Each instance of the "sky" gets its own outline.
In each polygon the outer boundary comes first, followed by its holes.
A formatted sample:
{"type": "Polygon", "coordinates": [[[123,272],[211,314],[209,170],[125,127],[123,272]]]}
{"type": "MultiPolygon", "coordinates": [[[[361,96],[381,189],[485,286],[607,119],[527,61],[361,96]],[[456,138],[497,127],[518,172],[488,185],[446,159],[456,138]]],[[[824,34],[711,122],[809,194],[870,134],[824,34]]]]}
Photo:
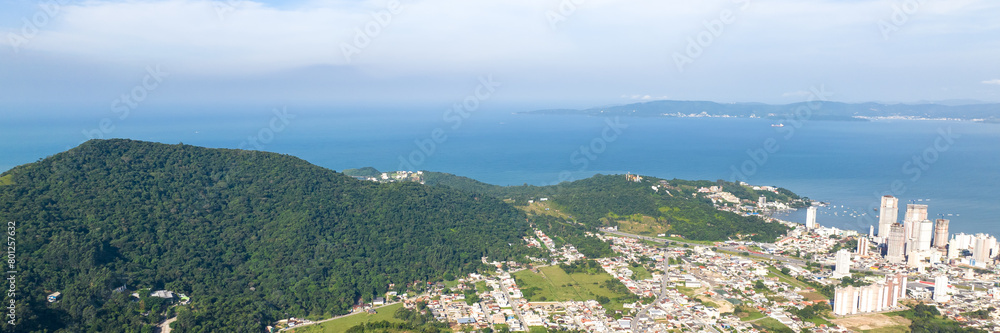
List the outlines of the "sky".
{"type": "Polygon", "coordinates": [[[791,103],[805,100],[812,88],[821,86],[833,93],[832,100],[851,102],[909,102],[955,100],[1000,101],[1000,2],[989,0],[848,0],[826,1],[774,0],[677,1],[669,0],[491,0],[469,1],[409,0],[204,1],[200,0],[0,0],[0,112],[25,112],[26,107],[51,107],[56,109],[121,107],[136,103],[192,105],[233,105],[263,103],[327,105],[396,105],[456,101],[470,95],[484,81],[495,82],[494,100],[541,108],[562,107],[578,108],[662,99],[731,102],[791,103]]]}

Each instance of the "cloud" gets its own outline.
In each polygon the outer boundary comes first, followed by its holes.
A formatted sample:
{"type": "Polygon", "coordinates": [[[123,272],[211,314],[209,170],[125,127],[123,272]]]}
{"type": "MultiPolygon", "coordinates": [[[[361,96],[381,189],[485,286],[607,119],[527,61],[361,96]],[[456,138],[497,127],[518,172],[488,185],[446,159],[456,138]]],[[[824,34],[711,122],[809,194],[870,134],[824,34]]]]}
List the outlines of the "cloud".
{"type": "MultiPolygon", "coordinates": [[[[979,82],[974,74],[999,70],[1000,49],[991,37],[1000,32],[1000,3],[989,0],[961,0],[962,6],[925,2],[887,43],[876,24],[893,16],[893,2],[886,0],[833,1],[756,0],[743,10],[741,0],[681,1],[641,0],[626,2],[607,0],[570,1],[492,0],[458,2],[445,0],[401,0],[401,11],[389,17],[383,15],[389,0],[300,0],[281,3],[244,0],[90,0],[64,5],[17,55],[11,53],[9,34],[22,31],[22,18],[29,20],[39,11],[37,6],[25,6],[20,13],[6,12],[0,16],[0,57],[19,56],[23,59],[68,59],[84,68],[117,67],[129,72],[159,63],[179,78],[208,78],[240,83],[243,77],[283,77],[282,86],[298,75],[315,81],[301,80],[329,90],[362,80],[375,87],[431,86],[420,82],[443,82],[462,87],[466,78],[492,73],[510,83],[505,89],[547,96],[557,89],[564,100],[571,95],[617,100],[610,91],[669,91],[674,99],[754,101],[804,95],[796,90],[822,83],[840,87],[843,95],[861,99],[911,99],[886,92],[933,98],[976,98],[972,96],[933,95],[940,90],[930,81],[979,82]],[[720,28],[712,23],[728,12],[731,19],[683,72],[678,74],[672,55],[686,52],[691,41],[720,28]],[[564,18],[553,26],[550,13],[564,18]],[[345,47],[360,50],[345,57],[345,47]],[[928,37],[939,47],[926,47],[928,37]],[[926,69],[916,76],[914,66],[926,69]]],[[[0,76],[11,85],[40,76],[4,59],[0,70],[15,69],[23,77],[0,76]]],[[[627,99],[661,99],[651,94],[638,94],[627,99]]],[[[36,68],[58,67],[40,61],[36,68]]]]}
{"type": "Polygon", "coordinates": [[[986,84],[996,85],[1000,85],[1000,79],[994,79],[990,80],[986,80],[981,82],[981,83],[986,84]]]}

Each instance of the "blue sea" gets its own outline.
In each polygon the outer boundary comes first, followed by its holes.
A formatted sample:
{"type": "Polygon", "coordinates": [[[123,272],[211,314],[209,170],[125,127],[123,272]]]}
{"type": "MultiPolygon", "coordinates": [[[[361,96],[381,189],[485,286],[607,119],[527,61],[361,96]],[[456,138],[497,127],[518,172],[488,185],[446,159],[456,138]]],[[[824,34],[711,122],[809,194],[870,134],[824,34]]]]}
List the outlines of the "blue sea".
{"type": "MultiPolygon", "coordinates": [[[[223,148],[250,148],[292,155],[333,170],[371,166],[380,170],[415,169],[447,172],[499,185],[546,184],[589,177],[594,174],[634,173],[664,178],[742,180],[752,184],[781,186],[812,199],[830,203],[818,217],[819,224],[868,232],[868,226],[877,223],[873,209],[883,194],[892,194],[905,203],[929,204],[929,216],[949,218],[951,232],[985,232],[1000,236],[1000,125],[955,121],[890,120],[863,122],[802,121],[785,123],[783,127],[771,127],[775,120],[722,118],[604,118],[600,117],[515,114],[530,107],[492,107],[464,114],[447,111],[446,107],[251,107],[136,108],[126,116],[98,109],[52,117],[58,110],[13,114],[0,128],[0,171],[72,148],[90,137],[112,137],[223,148]]],[[[779,215],[785,220],[804,222],[804,210],[779,215]]]]}

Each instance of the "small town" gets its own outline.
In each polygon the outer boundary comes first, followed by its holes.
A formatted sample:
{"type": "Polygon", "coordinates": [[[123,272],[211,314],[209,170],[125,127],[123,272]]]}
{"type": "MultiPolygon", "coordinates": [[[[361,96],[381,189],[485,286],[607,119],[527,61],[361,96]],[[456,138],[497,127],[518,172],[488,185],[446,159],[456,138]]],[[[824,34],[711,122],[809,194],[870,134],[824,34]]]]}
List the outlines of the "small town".
{"type": "MultiPolygon", "coordinates": [[[[483,258],[483,263],[497,269],[489,274],[474,274],[443,283],[430,283],[426,291],[417,294],[391,292],[369,304],[356,305],[356,312],[374,313],[375,308],[389,304],[429,310],[437,321],[446,322],[455,332],[558,331],[609,332],[854,332],[903,327],[908,321],[891,313],[903,312],[918,304],[934,306],[940,314],[964,327],[1000,333],[1000,288],[996,287],[995,258],[999,248],[994,237],[983,234],[947,234],[947,220],[936,220],[936,231],[926,221],[926,205],[908,205],[904,224],[912,227],[904,227],[889,213],[880,222],[888,222],[888,229],[871,228],[868,236],[855,231],[820,226],[816,221],[816,207],[810,206],[804,223],[765,218],[792,227],[786,236],[773,243],[747,241],[701,242],[679,240],[676,234],[650,236],[624,233],[613,227],[586,235],[609,243],[617,256],[589,259],[570,244],[558,245],[542,231],[535,228],[533,237],[524,237],[527,245],[547,250],[550,258],[531,258],[532,263],[498,262],[483,258]]],[[[715,187],[698,189],[718,203],[717,208],[748,215],[771,209],[789,209],[786,204],[760,200],[749,204],[715,187]]],[[[390,173],[372,181],[419,180],[419,174],[390,173]]],[[[281,322],[275,329],[312,323],[303,319],[281,322]]],[[[882,206],[895,206],[897,199],[885,197],[882,206]]],[[[775,190],[766,186],[754,189],[775,190]]],[[[638,175],[627,179],[637,181],[638,175]]]]}

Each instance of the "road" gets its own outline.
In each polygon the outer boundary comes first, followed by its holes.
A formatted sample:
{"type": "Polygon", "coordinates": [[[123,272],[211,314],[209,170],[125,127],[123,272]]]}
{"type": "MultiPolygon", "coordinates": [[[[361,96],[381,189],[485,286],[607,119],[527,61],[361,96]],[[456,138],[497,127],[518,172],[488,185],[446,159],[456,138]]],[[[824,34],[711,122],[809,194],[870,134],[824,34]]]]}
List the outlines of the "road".
{"type": "MultiPolygon", "coordinates": [[[[815,261],[764,254],[752,253],[730,246],[718,246],[717,249],[730,251],[733,252],[747,252],[752,257],[774,260],[802,265],[803,266],[810,262],[815,262],[815,261]]],[[[614,231],[602,230],[603,232],[617,235],[651,241],[661,243],[671,242],[691,246],[707,246],[702,244],[677,241],[626,233],[618,231],[614,231]]]]}
{"type": "MultiPolygon", "coordinates": [[[[503,293],[508,300],[519,322],[521,323],[522,327],[527,327],[520,310],[520,307],[515,302],[515,301],[510,295],[504,283],[500,283],[501,292],[503,293]]],[[[526,299],[523,300],[527,301],[526,299]]]]}
{"type": "MultiPolygon", "coordinates": [[[[279,330],[280,331],[284,331],[293,330],[302,327],[312,325],[319,324],[330,321],[353,315],[359,315],[364,312],[353,312],[348,314],[347,314],[325,319],[318,321],[311,322],[295,326],[296,327],[290,327],[279,330]]],[[[377,307],[373,307],[373,309],[377,309],[388,306],[396,304],[401,302],[396,302],[386,303],[385,305],[377,307]]],[[[168,330],[163,333],[170,332],[168,330]]]]}
{"type": "MultiPolygon", "coordinates": [[[[730,246],[720,246],[716,249],[739,253],[746,252],[752,257],[757,258],[772,260],[799,265],[800,266],[805,266],[809,263],[822,265],[824,264],[816,261],[774,255],[753,253],[730,246]]],[[[684,245],[685,244],[691,246],[706,246],[703,244],[691,243],[680,241],[669,240],[658,238],[632,234],[616,231],[601,230],[605,233],[651,241],[659,243],[673,242],[684,245]]],[[[866,269],[860,269],[852,268],[851,271],[860,272],[867,272],[879,274],[888,274],[885,272],[866,269]]]]}
{"type": "Polygon", "coordinates": [[[171,329],[170,324],[177,320],[177,317],[172,317],[157,325],[156,331],[155,329],[154,332],[165,333],[170,333],[171,329]]]}
{"type": "Polygon", "coordinates": [[[651,308],[661,301],[666,298],[666,293],[668,282],[667,265],[667,261],[660,262],[663,266],[661,270],[664,272],[661,276],[661,290],[658,296],[654,302],[648,305],[641,310],[633,319],[630,325],[632,332],[640,332],[639,327],[639,318],[644,317],[648,317],[648,313],[651,308]]]}

